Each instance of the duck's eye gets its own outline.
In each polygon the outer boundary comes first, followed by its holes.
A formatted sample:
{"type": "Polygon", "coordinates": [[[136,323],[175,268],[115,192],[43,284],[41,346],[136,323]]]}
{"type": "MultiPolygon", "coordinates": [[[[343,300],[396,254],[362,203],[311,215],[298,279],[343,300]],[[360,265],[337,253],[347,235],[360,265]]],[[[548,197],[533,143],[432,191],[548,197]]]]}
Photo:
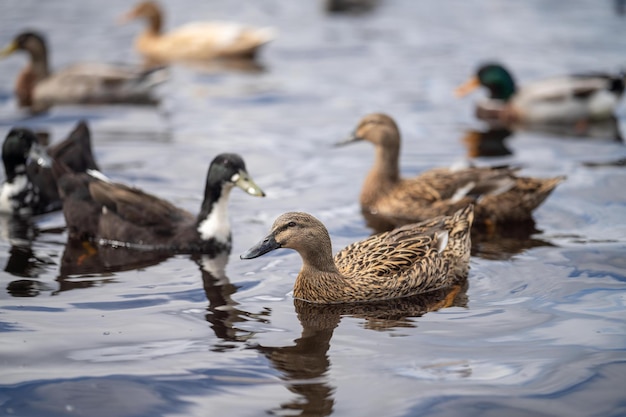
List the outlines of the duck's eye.
{"type": "Polygon", "coordinates": [[[295,227],[296,227],[296,223],[292,221],[288,223],[288,227],[292,228],[295,227]]]}

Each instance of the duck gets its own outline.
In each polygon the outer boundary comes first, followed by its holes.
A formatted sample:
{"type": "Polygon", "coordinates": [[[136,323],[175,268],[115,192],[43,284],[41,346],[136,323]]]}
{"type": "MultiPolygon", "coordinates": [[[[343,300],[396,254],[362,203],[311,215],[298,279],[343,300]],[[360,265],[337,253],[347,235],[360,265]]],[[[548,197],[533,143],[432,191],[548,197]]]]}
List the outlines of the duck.
{"type": "Polygon", "coordinates": [[[168,32],[163,32],[163,13],[158,3],[151,1],[146,1],[138,4],[121,18],[122,23],[138,19],[144,19],[148,22],[145,31],[135,39],[135,49],[148,58],[156,62],[191,61],[208,60],[218,58],[238,58],[253,59],[257,55],[259,48],[274,39],[276,35],[275,29],[270,27],[259,28],[231,22],[197,22],[189,23],[168,32]]]}
{"type": "Polygon", "coordinates": [[[508,223],[532,221],[532,211],[539,206],[565,177],[561,176],[545,179],[517,176],[518,167],[501,166],[497,167],[470,167],[435,168],[424,172],[413,178],[401,178],[399,167],[400,145],[400,131],[394,119],[388,115],[381,113],[372,113],[362,118],[353,133],[344,141],[337,143],[338,146],[367,140],[375,146],[376,153],[374,165],[366,177],[360,195],[360,202],[363,213],[383,218],[392,226],[421,221],[440,215],[450,215],[469,204],[475,204],[475,225],[485,226],[493,230],[508,223]]]}
{"type": "Polygon", "coordinates": [[[141,250],[210,255],[230,252],[232,244],[228,207],[229,194],[236,185],[250,195],[264,197],[264,193],[249,175],[242,157],[232,153],[223,153],[213,159],[207,173],[204,197],[199,214],[195,216],[165,200],[128,185],[112,182],[107,178],[92,172],[79,174],[56,172],[63,201],[63,212],[70,235],[79,239],[93,241],[96,245],[141,250]]]}
{"type": "Polygon", "coordinates": [[[313,303],[327,304],[382,301],[411,296],[451,286],[469,269],[470,229],[473,218],[473,207],[469,205],[450,218],[441,218],[422,224],[409,224],[356,242],[339,251],[333,258],[331,241],[328,231],[321,221],[310,214],[302,212],[288,212],[279,216],[272,225],[270,234],[239,257],[242,259],[252,259],[280,248],[295,249],[302,258],[303,264],[294,284],[293,297],[313,303]]]}
{"type": "Polygon", "coordinates": [[[324,10],[329,13],[362,13],[369,12],[376,8],[378,4],[378,0],[323,0],[323,6],[324,10]]]}
{"type": "Polygon", "coordinates": [[[43,214],[61,209],[62,203],[59,195],[56,181],[52,172],[51,159],[55,159],[74,172],[84,172],[88,170],[100,171],[92,152],[90,132],[86,122],[80,121],[66,139],[46,149],[39,143],[38,138],[32,130],[25,128],[12,128],[5,138],[2,148],[2,158],[5,170],[5,180],[0,189],[0,213],[26,216],[43,214]]]}
{"type": "Polygon", "coordinates": [[[510,72],[500,63],[490,62],[481,65],[474,76],[456,89],[456,95],[462,98],[480,86],[486,87],[490,97],[477,103],[476,114],[478,118],[495,123],[512,124],[516,123],[527,124],[585,124],[614,117],[615,109],[624,93],[625,85],[623,74],[598,73],[576,74],[548,78],[530,83],[519,88],[510,72]]]}
{"type": "Polygon", "coordinates": [[[28,31],[18,34],[0,53],[0,57],[6,57],[17,51],[24,51],[30,55],[30,63],[21,72],[16,80],[15,92],[19,107],[28,108],[34,113],[42,112],[54,105],[65,104],[154,104],[159,103],[153,92],[155,86],[165,81],[167,74],[162,67],[153,68],[146,70],[129,66],[100,63],[77,63],[55,72],[50,71],[48,57],[48,48],[44,35],[35,31],[28,31]]]}

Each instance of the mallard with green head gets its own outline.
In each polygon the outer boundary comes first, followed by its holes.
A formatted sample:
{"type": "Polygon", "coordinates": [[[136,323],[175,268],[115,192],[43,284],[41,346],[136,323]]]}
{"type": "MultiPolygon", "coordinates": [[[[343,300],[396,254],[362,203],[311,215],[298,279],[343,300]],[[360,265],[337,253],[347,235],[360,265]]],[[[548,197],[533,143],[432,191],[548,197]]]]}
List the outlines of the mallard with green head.
{"type": "Polygon", "coordinates": [[[127,66],[98,63],[83,63],[75,64],[55,72],[50,71],[48,56],[48,49],[43,35],[36,32],[23,32],[14,38],[0,53],[0,57],[8,56],[17,51],[24,51],[30,56],[30,62],[21,72],[16,80],[15,92],[20,107],[28,107],[34,112],[46,110],[51,106],[59,104],[113,104],[117,103],[138,104],[155,104],[157,100],[153,92],[154,87],[164,81],[166,77],[163,69],[143,70],[127,66]]]}
{"type": "Polygon", "coordinates": [[[331,240],[325,225],[310,214],[299,212],[290,212],[277,217],[268,236],[241,256],[242,259],[252,259],[280,248],[294,249],[300,254],[303,264],[294,284],[293,294],[295,298],[315,303],[343,303],[379,301],[411,296],[451,286],[466,276],[469,268],[470,230],[473,218],[473,207],[469,206],[449,217],[442,217],[420,224],[412,224],[379,234],[349,245],[333,257],[331,240]]]}
{"type": "Polygon", "coordinates": [[[375,146],[375,156],[374,165],[367,176],[361,191],[360,198],[362,209],[365,213],[383,218],[392,225],[397,225],[426,220],[439,215],[450,215],[469,204],[475,204],[476,223],[491,226],[512,222],[525,222],[532,219],[532,211],[542,203],[564,177],[541,179],[529,177],[517,177],[516,169],[505,167],[437,168],[429,170],[413,178],[401,179],[399,167],[400,143],[400,132],[395,122],[389,115],[375,113],[366,116],[361,120],[351,136],[339,145],[361,141],[368,141],[375,146]]]}
{"type": "Polygon", "coordinates": [[[544,79],[518,87],[511,73],[499,63],[487,63],[480,66],[474,76],[456,90],[457,96],[463,97],[482,85],[489,91],[489,97],[477,103],[476,108],[477,117],[486,121],[503,123],[560,124],[585,123],[614,117],[614,111],[621,98],[625,87],[623,74],[594,73],[569,75],[544,79]]]}

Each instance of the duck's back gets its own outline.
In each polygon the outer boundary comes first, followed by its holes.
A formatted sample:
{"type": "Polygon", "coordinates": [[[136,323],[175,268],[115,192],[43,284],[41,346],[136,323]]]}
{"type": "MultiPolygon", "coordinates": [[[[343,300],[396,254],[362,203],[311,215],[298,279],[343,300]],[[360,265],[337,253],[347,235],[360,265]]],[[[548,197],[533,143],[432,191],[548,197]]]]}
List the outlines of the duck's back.
{"type": "Polygon", "coordinates": [[[231,56],[250,55],[257,48],[273,39],[273,31],[269,28],[255,28],[231,22],[214,21],[216,22],[200,22],[190,23],[173,30],[157,36],[146,34],[140,36],[137,41],[136,46],[139,51],[154,58],[161,60],[197,60],[210,59],[222,56],[231,56]]]}
{"type": "Polygon", "coordinates": [[[438,250],[438,239],[448,239],[443,235],[424,235],[416,232],[412,224],[391,231],[372,236],[364,240],[350,245],[337,253],[334,259],[338,270],[347,280],[353,292],[366,299],[387,299],[418,294],[451,285],[451,278],[448,274],[449,266],[438,250]]]}
{"type": "Polygon", "coordinates": [[[176,239],[181,230],[188,230],[193,227],[195,219],[192,214],[175,206],[168,202],[139,190],[119,184],[113,184],[99,181],[89,184],[90,193],[94,200],[104,207],[99,223],[98,236],[102,240],[121,242],[142,245],[153,245],[158,246],[171,243],[176,239]]]}
{"type": "Polygon", "coordinates": [[[375,210],[379,215],[393,219],[393,223],[400,224],[423,221],[441,215],[452,215],[459,210],[474,202],[480,195],[492,193],[498,194],[515,186],[514,170],[507,168],[470,167],[461,169],[447,168],[439,168],[428,170],[413,178],[401,179],[396,186],[377,202],[375,210]]]}
{"type": "Polygon", "coordinates": [[[77,63],[50,75],[38,83],[33,93],[34,104],[41,105],[67,104],[130,103],[140,104],[153,103],[157,101],[152,94],[152,89],[164,79],[159,75],[151,76],[151,71],[141,71],[130,67],[101,63],[77,63]]]}
{"type": "Polygon", "coordinates": [[[611,82],[610,77],[596,76],[582,76],[570,76],[554,77],[536,81],[524,86],[515,96],[512,102],[512,106],[524,122],[532,123],[575,122],[582,119],[603,119],[612,115],[622,91],[610,92],[611,82]]]}

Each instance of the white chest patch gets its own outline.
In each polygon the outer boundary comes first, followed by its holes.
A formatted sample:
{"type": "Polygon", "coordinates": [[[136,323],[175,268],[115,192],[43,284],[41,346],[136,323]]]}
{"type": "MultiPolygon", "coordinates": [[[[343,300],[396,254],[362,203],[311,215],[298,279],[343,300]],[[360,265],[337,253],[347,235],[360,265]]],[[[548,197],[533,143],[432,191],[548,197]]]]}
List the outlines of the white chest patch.
{"type": "Polygon", "coordinates": [[[17,175],[12,183],[4,183],[0,192],[0,213],[13,213],[16,208],[16,203],[13,199],[15,196],[23,192],[26,188],[28,184],[28,180],[26,175],[17,175]]]}
{"type": "Polygon", "coordinates": [[[213,205],[213,209],[209,214],[206,219],[199,223],[198,230],[200,236],[204,241],[213,238],[222,243],[228,243],[230,238],[230,224],[228,214],[228,201],[230,192],[233,187],[224,187],[219,200],[213,205]]]}

